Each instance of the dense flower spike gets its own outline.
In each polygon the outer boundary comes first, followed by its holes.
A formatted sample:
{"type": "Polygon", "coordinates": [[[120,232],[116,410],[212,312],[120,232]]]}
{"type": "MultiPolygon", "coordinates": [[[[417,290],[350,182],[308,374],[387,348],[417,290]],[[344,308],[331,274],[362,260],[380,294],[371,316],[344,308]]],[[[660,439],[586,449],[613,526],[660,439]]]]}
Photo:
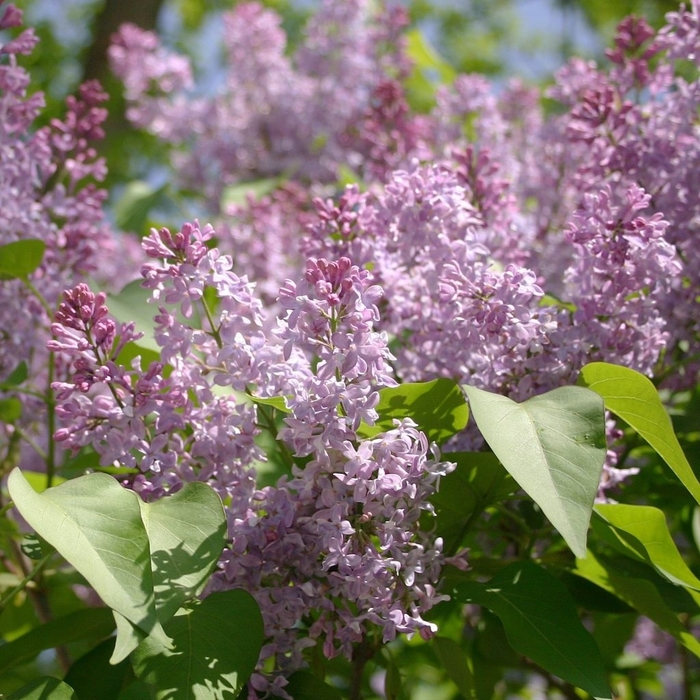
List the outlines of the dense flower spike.
{"type": "MultiPolygon", "coordinates": [[[[117,238],[108,224],[103,208],[107,193],[95,185],[107,174],[104,160],[98,157],[92,144],[103,136],[102,126],[107,112],[101,105],[107,97],[96,82],[82,85],[77,97],[68,97],[65,117],[52,119],[49,126],[36,129],[34,123],[45,103],[40,93],[28,95],[29,74],[17,64],[17,56],[31,52],[37,41],[32,29],[28,29],[0,47],[0,229],[0,245],[31,238],[43,241],[45,248],[42,263],[30,278],[32,290],[18,279],[0,283],[0,327],[4,330],[0,348],[0,382],[24,360],[33,386],[20,397],[25,407],[20,427],[39,444],[46,442],[44,403],[32,397],[46,395],[49,374],[61,368],[48,369],[52,362],[46,352],[46,339],[51,320],[46,310],[59,303],[62,292],[90,276],[107,286],[128,281],[134,274],[134,261],[139,257],[138,246],[131,240],[117,238]],[[37,294],[46,302],[40,303],[37,294]]],[[[11,4],[1,8],[0,28],[8,31],[21,25],[22,13],[11,4]]],[[[0,433],[0,449],[4,452],[15,433],[13,425],[3,423],[0,433]]]]}
{"type": "Polygon", "coordinates": [[[373,636],[375,627],[385,642],[404,632],[432,636],[435,627],[421,616],[443,597],[435,591],[442,560],[441,543],[422,530],[419,522],[439,479],[453,467],[432,454],[425,435],[408,419],[369,439],[360,436],[360,425],[375,423],[379,388],[394,385],[386,334],[374,332],[381,292],[368,274],[343,257],[337,261],[309,260],[303,281],[287,281],[279,293],[283,314],[274,333],[265,338],[259,305],[248,283],[230,272],[231,260],[205,245],[215,232],[194,222],[175,234],[164,228],[143,239],[144,251],[159,262],[143,265],[144,284],[159,307],[156,330],[161,360],[142,370],[137,360],[129,370],[114,362],[123,345],[138,339],[131,326],[117,326],[107,313],[104,294],[94,294],[83,284],[67,292],[56,315],[50,349],[72,359],[73,381],[54,384],[63,425],[55,439],[76,450],[88,444],[100,455],[102,464],[132,468],[128,482],[145,497],[156,498],[195,478],[209,482],[227,499],[230,540],[215,587],[244,587],[256,597],[263,613],[269,642],[260,663],[274,657],[274,673],[257,675],[252,685],[261,691],[275,686],[277,676],[303,666],[303,648],[322,638],[325,655],[351,654],[353,645],[373,636]],[[264,458],[254,440],[265,420],[254,405],[231,394],[217,395],[217,386],[260,395],[285,395],[289,413],[277,436],[291,461],[291,477],[283,476],[276,486],[255,490],[254,463],[264,458]],[[295,628],[308,623],[307,636],[295,628]]]}
{"type": "Polygon", "coordinates": [[[223,17],[228,72],[224,88],[213,98],[187,99],[192,71],[188,60],[163,48],[155,35],[127,25],[116,35],[110,53],[113,69],[125,84],[131,119],[176,146],[187,145],[187,151],[175,151],[174,162],[186,185],[202,190],[216,208],[224,186],[241,181],[285,174],[302,181],[334,182],[341,166],[362,170],[365,156],[374,167],[380,167],[381,153],[395,160],[391,153],[413,149],[415,140],[400,107],[376,110],[373,106],[391,79],[404,75],[408,67],[397,37],[407,18],[399,9],[388,6],[378,20],[367,0],[353,0],[342,3],[326,0],[306,27],[305,40],[292,57],[285,55],[286,42],[279,15],[253,2],[241,3],[223,17]],[[377,124],[385,119],[396,123],[395,146],[378,144],[377,124]],[[367,121],[358,134],[356,127],[367,114],[367,121]]]}

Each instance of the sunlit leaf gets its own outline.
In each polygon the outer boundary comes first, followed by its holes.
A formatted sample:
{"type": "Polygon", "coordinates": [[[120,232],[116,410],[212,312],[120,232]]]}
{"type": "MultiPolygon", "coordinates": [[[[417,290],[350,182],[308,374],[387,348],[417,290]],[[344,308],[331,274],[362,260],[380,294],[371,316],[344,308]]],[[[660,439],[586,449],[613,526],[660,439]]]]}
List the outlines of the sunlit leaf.
{"type": "Polygon", "coordinates": [[[518,483],[540,507],[577,556],[584,556],[586,549],[586,536],[606,454],[605,429],[603,402],[597,394],[579,387],[561,387],[518,404],[506,397],[469,386],[465,386],[474,419],[484,438],[503,465],[518,483]]]}
{"type": "Polygon", "coordinates": [[[674,584],[684,586],[700,592],[700,581],[691,571],[683,559],[669,531],[663,512],[650,506],[615,504],[596,505],[593,529],[620,552],[652,566],[663,576],[674,584]]]}
{"type": "Polygon", "coordinates": [[[46,243],[37,239],[28,238],[23,240],[13,242],[0,246],[0,279],[10,279],[26,277],[39,267],[43,258],[46,243]]]}
{"type": "Polygon", "coordinates": [[[140,514],[138,495],[121,487],[115,479],[104,474],[95,473],[73,479],[39,494],[34,491],[19,469],[14,469],[8,479],[8,488],[16,507],[32,528],[52,546],[87,579],[106,604],[148,634],[159,630],[155,606],[148,539],[140,514]]]}
{"type": "Polygon", "coordinates": [[[465,428],[468,420],[469,411],[463,394],[458,385],[449,379],[441,378],[429,382],[407,383],[391,388],[385,388],[380,391],[380,400],[376,408],[379,418],[373,427],[363,424],[358,432],[363,436],[370,437],[394,428],[394,419],[411,418],[427,436],[429,440],[440,444],[465,428]]]}
{"type": "Polygon", "coordinates": [[[77,695],[70,686],[56,678],[45,676],[33,680],[7,697],[7,700],[78,700],[77,695]]]}
{"type": "Polygon", "coordinates": [[[598,393],[604,400],[606,408],[621,418],[654,448],[700,504],[700,484],[675,435],[672,423],[653,384],[648,378],[633,369],[596,361],[583,367],[580,374],[579,383],[598,393]]]}

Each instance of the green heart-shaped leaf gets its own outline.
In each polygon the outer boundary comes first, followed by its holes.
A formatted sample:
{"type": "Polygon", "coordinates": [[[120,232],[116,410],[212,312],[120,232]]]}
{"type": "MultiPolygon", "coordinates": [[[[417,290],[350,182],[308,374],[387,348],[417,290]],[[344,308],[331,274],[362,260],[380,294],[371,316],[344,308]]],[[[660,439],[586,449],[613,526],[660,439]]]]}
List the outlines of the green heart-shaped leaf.
{"type": "Polygon", "coordinates": [[[561,387],[518,404],[508,398],[469,386],[465,386],[474,419],[484,438],[508,472],[540,507],[577,556],[585,556],[587,531],[606,453],[605,428],[603,402],[598,395],[581,387],[561,387]]]}

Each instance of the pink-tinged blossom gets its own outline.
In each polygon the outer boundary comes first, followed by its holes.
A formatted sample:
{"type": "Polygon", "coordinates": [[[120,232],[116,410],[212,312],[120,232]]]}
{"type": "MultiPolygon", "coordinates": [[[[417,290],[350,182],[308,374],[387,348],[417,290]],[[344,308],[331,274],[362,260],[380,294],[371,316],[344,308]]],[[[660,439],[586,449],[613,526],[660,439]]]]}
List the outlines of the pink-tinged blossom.
{"type": "Polygon", "coordinates": [[[142,243],[152,261],[143,267],[144,284],[159,307],[154,335],[161,346],[160,360],[142,368],[138,358],[127,368],[117,362],[122,346],[137,338],[131,325],[118,325],[108,313],[104,296],[81,284],[66,292],[54,321],[50,349],[70,362],[74,370],[71,380],[54,384],[60,425],[55,438],[67,448],[93,447],[102,464],[131,469],[124,482],[149,499],[158,498],[193,480],[207,481],[226,499],[230,542],[211,588],[243,587],[253,594],[261,607],[267,638],[251,688],[251,698],[274,689],[282,693],[286,675],[304,665],[303,649],[319,643],[325,656],[351,655],[354,645],[371,636],[387,642],[404,633],[431,637],[436,628],[423,614],[443,598],[436,588],[443,560],[441,541],[424,532],[419,521],[442,476],[454,468],[433,452],[425,436],[409,418],[367,438],[360,426],[374,426],[380,387],[395,385],[387,336],[376,329],[382,292],[370,275],[347,260],[309,259],[304,278],[286,282],[280,291],[281,314],[275,334],[264,334],[259,304],[249,284],[231,272],[231,259],[206,245],[216,233],[194,221],[177,232],[154,231],[142,243]],[[287,472],[275,485],[257,490],[253,465],[264,458],[255,441],[265,421],[255,405],[234,392],[263,396],[285,396],[284,424],[276,437],[288,459],[287,472]]]}
{"type": "MultiPolygon", "coordinates": [[[[17,55],[29,53],[37,42],[31,28],[12,39],[13,28],[21,26],[22,13],[12,5],[1,8],[0,24],[10,39],[0,47],[0,245],[31,238],[40,239],[45,245],[43,259],[38,269],[31,274],[30,281],[47,305],[42,304],[19,280],[5,280],[0,286],[0,325],[3,329],[3,341],[0,345],[0,379],[5,379],[16,367],[21,359],[26,362],[29,378],[24,388],[31,390],[20,395],[24,410],[20,425],[35,445],[46,445],[45,402],[32,396],[47,395],[50,359],[45,347],[51,321],[46,309],[58,306],[63,292],[89,277],[111,289],[116,279],[125,284],[133,275],[139,254],[137,245],[115,235],[108,223],[103,208],[107,193],[97,185],[106,175],[105,162],[95,154],[94,142],[103,137],[102,126],[107,113],[101,106],[106,96],[97,83],[87,83],[79,88],[78,96],[67,98],[64,117],[52,119],[48,126],[37,128],[35,122],[45,104],[42,93],[29,94],[30,75],[16,62],[17,55]]],[[[16,436],[13,424],[3,424],[0,434],[2,449],[16,436]]],[[[23,452],[23,463],[37,466],[38,456],[33,447],[23,452]]],[[[56,362],[54,377],[63,379],[67,368],[56,362]]]]}
{"type": "Polygon", "coordinates": [[[360,172],[368,158],[367,169],[385,169],[416,147],[420,120],[407,115],[399,96],[388,95],[386,87],[407,74],[408,66],[399,36],[406,15],[391,4],[377,14],[366,0],[325,0],[307,25],[302,43],[290,57],[286,52],[286,40],[279,15],[255,2],[240,3],[223,17],[226,62],[224,83],[214,96],[192,97],[189,60],[163,48],[155,34],[127,25],[116,34],[109,54],[114,71],[125,82],[129,118],[138,126],[145,127],[173,146],[172,158],[183,184],[204,194],[215,215],[226,185],[284,174],[298,181],[334,182],[341,166],[360,172]],[[387,142],[382,133],[394,132],[387,142]],[[390,165],[380,162],[386,156],[390,165]]]}
{"type": "Polygon", "coordinates": [[[251,463],[263,457],[254,440],[259,431],[254,406],[236,399],[231,389],[243,391],[260,377],[255,355],[265,341],[259,329],[260,305],[247,282],[230,273],[231,259],[204,245],[213,234],[211,227],[200,228],[197,223],[185,224],[179,232],[154,231],[143,242],[145,252],[159,261],[143,266],[144,286],[152,291],[152,300],[159,305],[154,332],[156,341],[161,345],[160,360],[142,368],[138,357],[129,368],[121,366],[116,359],[123,345],[137,339],[130,325],[117,326],[107,313],[103,294],[93,295],[84,285],[66,293],[52,328],[56,339],[48,344],[50,349],[71,359],[75,371],[70,382],[55,383],[58,417],[64,423],[55,436],[67,447],[77,450],[89,444],[100,456],[101,464],[132,468],[128,483],[145,497],[156,498],[178,489],[183,482],[204,480],[230,501],[231,514],[246,510],[255,483],[251,463]],[[214,295],[205,301],[204,289],[210,289],[214,295]],[[204,328],[195,319],[205,319],[204,328]]]}
{"type": "Polygon", "coordinates": [[[269,641],[262,649],[260,664],[274,672],[258,673],[251,679],[251,698],[284,687],[281,678],[304,664],[303,649],[319,643],[325,656],[351,655],[354,645],[374,636],[388,642],[403,633],[418,633],[427,638],[436,631],[423,617],[423,613],[443,598],[434,587],[443,561],[440,542],[421,530],[418,517],[429,507],[428,498],[452,466],[432,454],[425,436],[410,420],[396,421],[394,428],[367,438],[358,433],[362,422],[373,426],[379,387],[394,385],[386,336],[375,331],[381,292],[368,273],[344,258],[333,261],[309,259],[303,281],[287,281],[280,292],[279,336],[284,344],[284,356],[299,366],[284,391],[289,412],[278,437],[295,454],[290,476],[253,494],[248,513],[230,521],[231,547],[223,555],[222,567],[213,584],[214,588],[243,587],[253,592],[261,608],[269,641]]]}

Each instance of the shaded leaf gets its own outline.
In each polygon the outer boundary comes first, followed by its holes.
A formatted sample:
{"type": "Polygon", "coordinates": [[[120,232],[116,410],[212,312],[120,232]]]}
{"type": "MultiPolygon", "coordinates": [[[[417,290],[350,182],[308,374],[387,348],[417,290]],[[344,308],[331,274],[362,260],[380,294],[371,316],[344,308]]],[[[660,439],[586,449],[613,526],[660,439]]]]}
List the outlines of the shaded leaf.
{"type": "Polygon", "coordinates": [[[700,581],[687,566],[676,546],[667,526],[663,512],[653,507],[621,504],[608,504],[595,506],[596,517],[593,521],[593,528],[609,544],[622,553],[650,565],[671,582],[700,592],[700,581]]]}
{"type": "Polygon", "coordinates": [[[592,637],[580,621],[575,606],[563,584],[541,567],[529,561],[514,563],[506,567],[486,584],[472,582],[457,584],[455,597],[462,603],[475,603],[487,607],[501,619],[508,639],[513,648],[554,674],[597,697],[611,698],[601,655],[592,637]]]}
{"type": "Polygon", "coordinates": [[[402,680],[400,670],[393,657],[390,657],[387,664],[384,682],[384,690],[385,700],[399,700],[403,697],[402,680]]]}
{"type": "Polygon", "coordinates": [[[587,532],[606,454],[605,427],[603,403],[598,395],[580,387],[562,387],[519,404],[505,397],[469,386],[465,386],[475,421],[484,438],[503,465],[518,483],[540,507],[577,556],[585,556],[587,532]]]}
{"type": "MultiPolygon", "coordinates": [[[[28,534],[23,536],[20,545],[22,553],[30,559],[35,560],[41,559],[45,553],[42,549],[42,543],[39,537],[35,534],[28,534]]],[[[50,547],[49,551],[54,551],[50,547]]]]}
{"type": "Polygon", "coordinates": [[[376,408],[379,418],[373,427],[363,423],[357,433],[364,437],[371,437],[394,428],[394,419],[411,418],[426,435],[431,442],[442,443],[465,428],[469,418],[469,410],[462,392],[457,384],[448,379],[442,378],[428,382],[403,384],[396,387],[381,389],[379,402],[376,408]]]}
{"type": "Polygon", "coordinates": [[[290,676],[288,685],[284,689],[291,695],[294,700],[343,700],[339,691],[330,686],[317,676],[307,671],[297,671],[290,676]]]}
{"type": "Polygon", "coordinates": [[[159,620],[164,623],[189,599],[197,596],[203,589],[218,560],[226,541],[226,518],[221,500],[212,488],[201,482],[190,482],[175,494],[150,503],[139,500],[141,515],[149,538],[156,604],[159,620]]]}
{"type": "Polygon", "coordinates": [[[684,626],[673,611],[668,608],[658,590],[651,581],[621,574],[616,571],[616,567],[608,566],[589,551],[586,559],[578,559],[574,573],[585,578],[618,597],[634,609],[649,618],[700,658],[700,643],[684,626]]]}
{"type": "Polygon", "coordinates": [[[114,623],[111,612],[108,608],[85,608],[71,613],[63,617],[58,618],[33,629],[22,636],[10,642],[0,645],[0,675],[12,666],[24,663],[34,658],[42,651],[71,643],[80,640],[104,638],[111,634],[114,629],[114,623]]]}
{"type": "Polygon", "coordinates": [[[115,639],[110,637],[82,656],[72,664],[64,679],[74,690],[81,700],[117,700],[125,677],[130,671],[130,665],[127,659],[118,664],[114,665],[109,662],[115,646],[115,639]]]}
{"type": "Polygon", "coordinates": [[[501,500],[517,490],[517,484],[500,463],[494,454],[487,452],[472,453],[462,452],[451,452],[444,455],[444,459],[457,463],[456,469],[440,479],[439,489],[430,499],[435,509],[436,517],[435,521],[436,535],[443,538],[446,552],[456,551],[464,536],[474,521],[488,506],[501,500]]]}
{"type": "Polygon", "coordinates": [[[127,185],[121,199],[114,205],[114,213],[117,226],[124,231],[133,232],[140,234],[144,233],[143,229],[151,209],[159,203],[167,189],[167,183],[157,188],[144,181],[132,181],[127,185]]]}
{"type": "Polygon", "coordinates": [[[578,383],[598,393],[604,400],[606,408],[621,418],[653,447],[700,504],[700,484],[685,456],[675,434],[671,420],[667,413],[653,384],[648,378],[632,369],[601,362],[587,364],[582,368],[578,383]]]}
{"type": "Polygon", "coordinates": [[[160,356],[160,347],[157,343],[154,336],[154,317],[156,312],[153,306],[147,302],[151,296],[151,292],[141,286],[141,281],[137,280],[128,284],[117,294],[110,294],[107,298],[107,305],[112,316],[122,323],[134,322],[136,331],[144,334],[137,342],[138,347],[150,350],[160,356]]]}
{"type": "Polygon", "coordinates": [[[42,261],[45,249],[45,243],[38,239],[27,238],[23,240],[13,242],[0,246],[0,279],[13,279],[26,277],[39,267],[42,261]]]}
{"type": "Polygon", "coordinates": [[[201,601],[194,601],[179,610],[164,626],[173,643],[171,648],[164,646],[160,640],[150,636],[133,652],[132,661],[136,675],[153,688],[155,700],[190,700],[195,697],[210,698],[236,698],[255,667],[263,641],[263,622],[258,606],[252,596],[240,588],[212,594],[201,601]]]}
{"type": "Polygon", "coordinates": [[[148,686],[144,683],[140,681],[137,681],[127,686],[118,696],[118,700],[152,700],[152,695],[148,686]]]}
{"type": "Polygon", "coordinates": [[[456,685],[459,691],[465,698],[469,699],[476,698],[473,676],[468,664],[466,656],[458,644],[449,638],[437,636],[432,640],[437,655],[445,671],[449,677],[456,685]]]}

